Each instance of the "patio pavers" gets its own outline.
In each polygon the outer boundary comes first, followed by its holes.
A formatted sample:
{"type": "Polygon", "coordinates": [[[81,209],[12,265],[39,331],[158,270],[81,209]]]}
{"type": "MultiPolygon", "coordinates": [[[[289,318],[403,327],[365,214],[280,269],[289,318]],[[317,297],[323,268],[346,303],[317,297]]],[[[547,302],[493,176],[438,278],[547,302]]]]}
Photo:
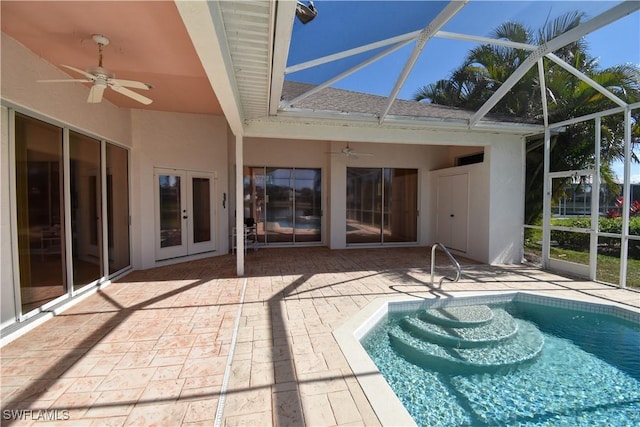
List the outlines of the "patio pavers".
{"type": "MultiPolygon", "coordinates": [[[[464,275],[460,283],[444,284],[441,290],[429,286],[429,248],[358,249],[335,251],[319,248],[267,249],[247,253],[245,278],[234,277],[235,256],[229,255],[131,273],[1,348],[2,425],[47,425],[35,416],[59,416],[48,423],[59,425],[214,425],[236,322],[238,328],[221,421],[223,425],[376,425],[380,424],[331,332],[376,298],[408,295],[445,297],[472,290],[496,291],[531,290],[564,296],[580,294],[640,307],[640,293],[589,282],[578,282],[527,266],[491,267],[461,260],[464,275]],[[7,419],[7,410],[31,409],[21,420],[7,419]],[[239,320],[237,312],[246,280],[246,292],[239,320]]],[[[438,258],[438,272],[446,271],[447,260],[438,258]]]]}

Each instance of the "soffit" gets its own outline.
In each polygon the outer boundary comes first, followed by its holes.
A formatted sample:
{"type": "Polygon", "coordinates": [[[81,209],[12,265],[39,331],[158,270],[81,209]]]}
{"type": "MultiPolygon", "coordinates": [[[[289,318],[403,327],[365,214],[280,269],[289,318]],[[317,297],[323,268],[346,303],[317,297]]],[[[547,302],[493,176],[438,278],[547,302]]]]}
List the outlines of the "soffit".
{"type": "Polygon", "coordinates": [[[235,78],[235,82],[244,118],[249,119],[268,115],[268,108],[273,39],[273,13],[275,2],[269,1],[236,2],[228,1],[221,1],[218,5],[224,26],[224,31],[235,78]]]}
{"type": "MultiPolygon", "coordinates": [[[[93,33],[103,34],[109,38],[110,44],[103,49],[103,65],[115,73],[117,78],[142,81],[153,85],[152,89],[143,93],[154,101],[146,106],[110,90],[105,91],[105,98],[118,107],[176,112],[221,115],[222,110],[175,5],[173,1],[10,1],[4,0],[0,2],[2,20],[1,25],[2,31],[48,62],[58,67],[72,78],[79,78],[77,74],[59,66],[65,64],[81,69],[97,65],[98,59],[97,45],[90,39],[93,33]]],[[[51,79],[59,79],[58,74],[51,79]]]]}

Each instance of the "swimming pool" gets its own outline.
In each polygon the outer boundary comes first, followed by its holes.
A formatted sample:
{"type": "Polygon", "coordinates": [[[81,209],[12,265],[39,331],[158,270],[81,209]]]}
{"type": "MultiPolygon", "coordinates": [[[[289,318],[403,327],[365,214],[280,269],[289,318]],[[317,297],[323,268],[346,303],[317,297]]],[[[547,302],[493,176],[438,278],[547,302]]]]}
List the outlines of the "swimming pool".
{"type": "MultiPolygon", "coordinates": [[[[615,425],[640,425],[640,314],[615,307],[591,304],[519,293],[486,297],[457,298],[453,301],[424,301],[402,302],[377,310],[355,332],[379,371],[417,425],[429,426],[524,425],[615,425]],[[433,319],[424,313],[430,310],[433,316],[452,317],[465,320],[468,324],[463,328],[445,321],[443,326],[425,326],[433,319]],[[485,346],[495,350],[484,351],[485,346]]],[[[394,423],[392,416],[385,421],[381,416],[382,423],[394,423]]]]}

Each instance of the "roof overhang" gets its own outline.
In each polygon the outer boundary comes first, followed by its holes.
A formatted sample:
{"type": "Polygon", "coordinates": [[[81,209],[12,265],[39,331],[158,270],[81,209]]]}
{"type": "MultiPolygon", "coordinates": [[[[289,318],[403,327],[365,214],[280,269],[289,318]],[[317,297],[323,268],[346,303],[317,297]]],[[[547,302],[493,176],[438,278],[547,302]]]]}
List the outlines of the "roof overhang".
{"type": "Polygon", "coordinates": [[[249,120],[245,123],[244,136],[253,137],[310,140],[335,140],[355,142],[388,143],[431,145],[488,145],[495,141],[495,135],[510,135],[519,139],[544,133],[544,126],[527,124],[484,121],[471,130],[465,120],[416,118],[393,116],[388,116],[384,124],[380,126],[376,115],[350,114],[342,114],[329,112],[304,115],[300,112],[282,112],[276,117],[268,117],[249,120]],[[472,136],[464,138],[463,135],[472,136]]]}

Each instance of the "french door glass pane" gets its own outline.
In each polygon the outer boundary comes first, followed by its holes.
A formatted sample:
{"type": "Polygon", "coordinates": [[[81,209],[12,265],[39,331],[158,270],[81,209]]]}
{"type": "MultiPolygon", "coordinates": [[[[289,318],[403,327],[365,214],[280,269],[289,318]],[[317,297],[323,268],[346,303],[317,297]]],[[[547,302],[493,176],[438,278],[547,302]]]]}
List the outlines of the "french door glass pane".
{"type": "Polygon", "coordinates": [[[70,135],[70,168],[72,247],[73,271],[73,287],[77,289],[89,283],[98,279],[102,276],[101,217],[100,141],[88,137],[72,131],[70,135]]]}
{"type": "Polygon", "coordinates": [[[319,169],[295,169],[295,212],[294,233],[296,242],[317,242],[321,241],[321,174],[319,169]]]}
{"type": "Polygon", "coordinates": [[[107,183],[108,240],[109,252],[109,273],[112,274],[130,265],[129,226],[129,200],[128,155],[127,150],[108,143],[106,149],[107,183]]]}
{"type": "Polygon", "coordinates": [[[64,220],[62,150],[62,129],[16,113],[15,122],[15,145],[18,251],[20,274],[20,289],[22,314],[30,311],[66,293],[64,247],[64,220]]]}
{"type": "Polygon", "coordinates": [[[293,207],[294,191],[292,179],[292,169],[280,168],[267,168],[266,173],[266,194],[267,198],[266,211],[266,238],[268,242],[293,242],[293,207]]]}
{"type": "Polygon", "coordinates": [[[382,168],[347,168],[347,190],[346,239],[347,243],[379,243],[381,239],[382,215],[382,168]]]}
{"type": "Polygon", "coordinates": [[[159,198],[160,220],[160,244],[161,248],[183,245],[182,244],[181,181],[181,177],[174,175],[159,175],[159,198]]]}
{"type": "Polygon", "coordinates": [[[210,180],[207,178],[192,177],[193,207],[192,211],[193,219],[193,243],[205,242],[211,240],[211,215],[210,180]]]}

